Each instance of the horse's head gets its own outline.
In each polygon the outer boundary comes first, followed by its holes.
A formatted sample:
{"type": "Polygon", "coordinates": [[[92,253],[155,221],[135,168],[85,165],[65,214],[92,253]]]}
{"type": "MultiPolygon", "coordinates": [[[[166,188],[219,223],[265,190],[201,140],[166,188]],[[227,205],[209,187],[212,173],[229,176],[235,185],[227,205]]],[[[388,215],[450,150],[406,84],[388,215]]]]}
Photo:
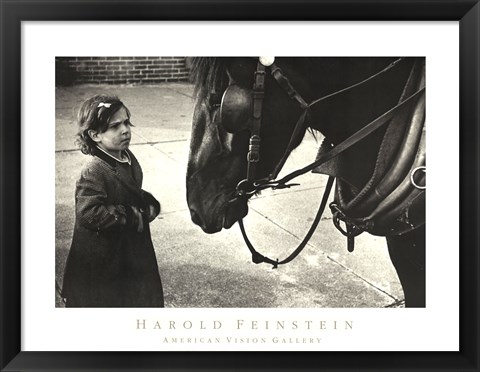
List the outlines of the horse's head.
{"type": "MultiPolygon", "coordinates": [[[[247,198],[235,198],[236,188],[239,182],[245,179],[247,174],[247,158],[255,108],[253,96],[255,73],[258,69],[258,58],[198,58],[193,60],[193,74],[196,86],[196,97],[187,174],[187,200],[193,222],[197,224],[207,233],[214,233],[231,226],[248,213],[247,198]]],[[[366,103],[359,99],[356,110],[345,110],[345,105],[354,105],[348,101],[327,100],[322,107],[318,106],[305,123],[297,133],[296,124],[305,111],[301,101],[309,103],[318,98],[327,96],[366,78],[391,62],[392,58],[363,59],[333,58],[279,58],[273,67],[280,67],[275,75],[270,67],[264,77],[264,96],[261,103],[260,150],[260,161],[255,164],[254,179],[258,180],[269,176],[283,159],[286,149],[296,147],[301,141],[308,127],[320,130],[334,144],[358,128],[349,128],[350,123],[361,123],[393,104],[385,102],[383,90],[366,103]],[[301,98],[295,97],[290,88],[294,88],[301,98]],[[339,125],[340,121],[348,125],[339,125]]],[[[398,92],[391,97],[393,103],[398,98],[398,92]]],[[[393,90],[386,81],[384,90],[393,90]]]]}
{"type": "MultiPolygon", "coordinates": [[[[258,60],[253,58],[205,58],[194,61],[194,71],[197,87],[197,97],[193,120],[191,141],[187,175],[187,199],[193,221],[208,233],[214,233],[231,226],[239,219],[245,216],[248,212],[246,199],[237,199],[232,203],[237,184],[247,176],[247,155],[252,121],[251,94],[255,72],[258,60]]],[[[260,159],[255,171],[255,179],[267,177],[283,154],[289,142],[291,133],[301,110],[266,73],[262,115],[260,159]]],[[[308,94],[308,82],[298,77],[296,81],[299,89],[308,94]]],[[[286,64],[282,67],[291,79],[296,75],[286,64]]]]}

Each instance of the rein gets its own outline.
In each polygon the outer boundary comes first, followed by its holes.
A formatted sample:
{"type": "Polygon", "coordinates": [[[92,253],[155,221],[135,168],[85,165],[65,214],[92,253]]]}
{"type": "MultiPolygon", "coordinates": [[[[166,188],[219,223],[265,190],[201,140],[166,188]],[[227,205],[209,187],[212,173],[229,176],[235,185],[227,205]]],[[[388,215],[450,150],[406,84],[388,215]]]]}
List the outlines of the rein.
{"type": "Polygon", "coordinates": [[[328,179],[322,199],[318,210],[314,220],[309,230],[302,241],[299,245],[288,257],[281,261],[277,260],[273,260],[259,253],[250,242],[246,233],[242,218],[238,222],[243,236],[246,244],[250,251],[252,255],[252,262],[257,264],[262,263],[268,263],[273,265],[272,269],[273,268],[277,268],[278,265],[285,264],[293,260],[303,249],[307,244],[317,227],[320,221],[324,211],[327,204],[330,193],[334,181],[334,177],[330,176],[328,179]]]}
{"type": "MultiPolygon", "coordinates": [[[[418,96],[424,92],[424,86],[381,115],[340,143],[325,153],[316,160],[303,168],[290,173],[279,180],[275,180],[290,154],[299,135],[304,132],[305,122],[311,107],[320,102],[363,84],[393,68],[403,59],[399,58],[382,70],[362,81],[308,103],[304,100],[279,67],[272,63],[266,66],[259,61],[254,75],[253,100],[253,124],[249,144],[247,174],[246,178],[238,183],[232,203],[240,199],[245,199],[262,190],[270,188],[274,190],[292,187],[297,185],[288,182],[314,169],[342,153],[390,121],[397,113],[415,100],[418,96]],[[254,176],[256,164],[259,162],[261,117],[265,90],[265,75],[267,66],[271,66],[271,74],[291,99],[296,101],[303,110],[296,124],[289,143],[284,154],[271,174],[265,179],[255,180],[254,176]]],[[[303,249],[307,244],[321,219],[331,191],[335,177],[329,176],[319,208],[310,228],[302,241],[294,251],[286,258],[281,261],[272,259],[261,254],[254,248],[247,236],[242,218],[238,221],[244,240],[252,255],[252,262],[257,264],[262,263],[272,264],[274,268],[292,261],[303,249]]],[[[348,244],[353,247],[353,243],[348,244]]]]}

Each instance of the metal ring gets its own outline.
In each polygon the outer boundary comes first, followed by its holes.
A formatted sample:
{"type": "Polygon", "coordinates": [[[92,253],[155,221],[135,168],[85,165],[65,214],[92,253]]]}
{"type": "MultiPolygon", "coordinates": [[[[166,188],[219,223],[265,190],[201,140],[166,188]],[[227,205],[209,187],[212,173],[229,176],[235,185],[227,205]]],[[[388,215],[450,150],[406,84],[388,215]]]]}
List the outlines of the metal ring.
{"type": "Polygon", "coordinates": [[[424,173],[426,173],[426,166],[420,166],[414,169],[413,169],[410,175],[410,180],[413,186],[418,189],[422,190],[426,189],[426,184],[425,186],[421,186],[415,183],[414,176],[417,171],[422,170],[423,170],[424,173]]]}
{"type": "Polygon", "coordinates": [[[251,195],[255,194],[256,190],[257,191],[255,186],[253,182],[249,181],[246,179],[240,181],[237,185],[236,190],[236,194],[240,196],[251,195]]]}

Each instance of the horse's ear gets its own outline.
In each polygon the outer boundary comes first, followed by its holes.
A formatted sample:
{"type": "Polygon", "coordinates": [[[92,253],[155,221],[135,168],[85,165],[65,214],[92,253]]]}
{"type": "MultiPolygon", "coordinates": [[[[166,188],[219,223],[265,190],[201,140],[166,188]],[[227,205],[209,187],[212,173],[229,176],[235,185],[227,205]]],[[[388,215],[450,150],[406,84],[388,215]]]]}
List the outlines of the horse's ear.
{"type": "Polygon", "coordinates": [[[242,130],[250,128],[252,117],[252,98],[251,91],[240,87],[234,84],[227,87],[223,95],[220,108],[220,114],[221,124],[224,129],[225,130],[230,133],[236,133],[242,130]]]}

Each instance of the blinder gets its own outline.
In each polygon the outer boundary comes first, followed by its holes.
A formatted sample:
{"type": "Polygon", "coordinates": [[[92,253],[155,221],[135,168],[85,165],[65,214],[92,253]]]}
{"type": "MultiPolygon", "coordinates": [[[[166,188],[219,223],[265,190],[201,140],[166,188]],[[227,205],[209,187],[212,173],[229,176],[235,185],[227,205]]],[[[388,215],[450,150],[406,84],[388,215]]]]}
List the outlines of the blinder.
{"type": "Polygon", "coordinates": [[[260,118],[261,116],[261,105],[257,105],[258,113],[253,112],[254,108],[254,101],[255,97],[262,99],[264,90],[265,67],[273,66],[276,57],[259,57],[257,70],[255,73],[255,81],[253,90],[249,90],[242,88],[236,84],[232,84],[228,86],[223,95],[220,105],[220,120],[221,124],[226,131],[230,133],[236,133],[243,130],[252,129],[253,123],[252,113],[260,118]]]}
{"type": "Polygon", "coordinates": [[[237,133],[243,130],[250,129],[252,126],[252,106],[253,108],[252,91],[242,88],[235,84],[233,84],[228,86],[223,95],[220,106],[220,121],[223,128],[230,133],[237,133]]]}

